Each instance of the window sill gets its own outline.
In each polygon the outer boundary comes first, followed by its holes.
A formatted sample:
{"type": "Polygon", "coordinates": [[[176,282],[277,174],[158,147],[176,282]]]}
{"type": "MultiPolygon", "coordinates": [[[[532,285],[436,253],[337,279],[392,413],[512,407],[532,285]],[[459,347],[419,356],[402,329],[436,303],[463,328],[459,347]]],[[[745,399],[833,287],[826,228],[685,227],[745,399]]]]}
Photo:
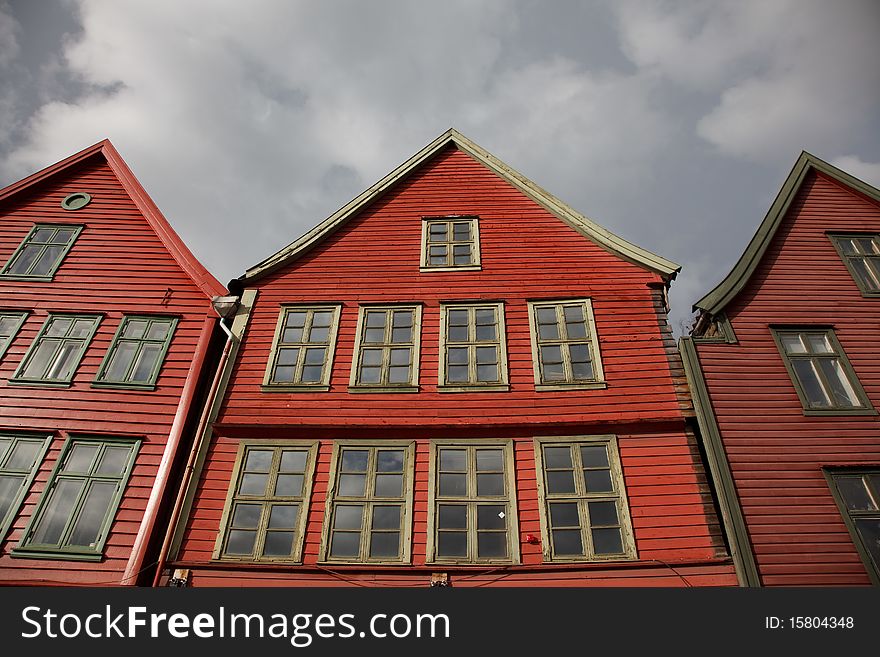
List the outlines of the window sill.
{"type": "Polygon", "coordinates": [[[510,566],[517,565],[521,565],[518,559],[514,560],[510,559],[497,559],[493,560],[489,559],[474,560],[466,559],[439,559],[426,560],[426,565],[431,566],[474,566],[497,565],[506,565],[510,566]]]}
{"type": "Polygon", "coordinates": [[[12,378],[7,381],[11,385],[26,387],[66,388],[70,388],[72,384],[72,381],[48,381],[36,379],[12,378]]]}
{"type": "Polygon", "coordinates": [[[302,565],[301,559],[295,559],[291,557],[285,558],[280,557],[273,559],[263,558],[259,559],[250,557],[241,557],[221,556],[219,557],[212,557],[211,562],[219,564],[240,564],[271,565],[302,565]]]}
{"type": "Polygon", "coordinates": [[[112,382],[102,382],[96,381],[91,384],[92,388],[121,390],[144,391],[153,391],[157,388],[155,384],[132,384],[112,382]]]}
{"type": "Polygon", "coordinates": [[[420,266],[419,271],[423,273],[438,272],[468,271],[480,271],[482,268],[480,264],[474,264],[476,265],[471,265],[436,267],[420,266]]]}
{"type": "Polygon", "coordinates": [[[22,275],[0,274],[0,280],[23,281],[50,282],[54,279],[54,274],[50,276],[28,276],[22,275]]]}
{"type": "Polygon", "coordinates": [[[630,562],[639,561],[638,557],[622,554],[603,556],[595,556],[588,558],[584,557],[574,558],[568,558],[562,557],[554,558],[543,554],[542,564],[554,564],[558,563],[575,564],[605,563],[624,562],[630,562]]]}
{"type": "Polygon", "coordinates": [[[412,563],[410,558],[395,560],[379,560],[375,559],[359,561],[338,559],[339,560],[330,560],[326,559],[317,561],[317,565],[325,567],[340,566],[366,567],[377,566],[408,566],[412,563]]]}
{"type": "Polygon", "coordinates": [[[509,384],[502,384],[500,385],[486,385],[478,386],[474,385],[466,386],[439,385],[437,389],[439,392],[448,393],[471,392],[502,392],[509,391],[509,384]]]}
{"type": "Polygon", "coordinates": [[[855,409],[830,409],[826,410],[804,409],[803,411],[803,415],[808,416],[875,416],[879,414],[874,408],[857,408],[855,409]]]}
{"type": "Polygon", "coordinates": [[[349,386],[348,391],[352,393],[375,393],[419,393],[419,386],[370,386],[360,385],[358,386],[349,386]]]}
{"type": "Polygon", "coordinates": [[[556,391],[579,390],[607,389],[607,383],[603,381],[596,381],[594,382],[555,383],[553,384],[535,384],[535,391],[556,391]]]}
{"type": "Polygon", "coordinates": [[[265,385],[265,384],[261,386],[261,391],[270,393],[277,392],[324,392],[329,391],[330,385],[265,385]]]}
{"type": "Polygon", "coordinates": [[[34,548],[15,548],[9,552],[9,557],[18,558],[43,559],[50,560],[87,561],[99,561],[103,560],[103,554],[99,553],[83,552],[74,552],[46,550],[42,550],[34,548]]]}

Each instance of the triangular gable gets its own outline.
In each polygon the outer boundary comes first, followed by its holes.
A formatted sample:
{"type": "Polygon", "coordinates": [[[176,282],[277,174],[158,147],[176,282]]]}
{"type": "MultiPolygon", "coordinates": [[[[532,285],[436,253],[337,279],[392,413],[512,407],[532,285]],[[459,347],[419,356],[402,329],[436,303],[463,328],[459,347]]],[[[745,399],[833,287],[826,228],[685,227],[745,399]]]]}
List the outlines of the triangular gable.
{"type": "Polygon", "coordinates": [[[610,232],[579,213],[491,154],[453,129],[449,129],[382,179],[367,189],[298,239],[247,271],[237,282],[246,285],[294,261],[352,218],[357,212],[450,143],[482,164],[568,225],[606,250],[671,280],[680,269],[680,265],[639,247],[610,232]]]}
{"type": "Polygon", "coordinates": [[[811,169],[818,171],[847,187],[880,203],[880,190],[864,182],[803,150],[767,214],[743,254],[727,276],[710,292],[694,304],[693,308],[715,316],[745,287],[761,260],[811,169]]]}
{"type": "Polygon", "coordinates": [[[0,203],[62,172],[69,168],[94,156],[99,155],[103,157],[123,188],[132,200],[162,243],[182,269],[206,296],[211,297],[224,295],[226,291],[220,282],[199,262],[170,225],[162,213],[146,192],[109,140],[106,139],[0,190],[0,203]]]}

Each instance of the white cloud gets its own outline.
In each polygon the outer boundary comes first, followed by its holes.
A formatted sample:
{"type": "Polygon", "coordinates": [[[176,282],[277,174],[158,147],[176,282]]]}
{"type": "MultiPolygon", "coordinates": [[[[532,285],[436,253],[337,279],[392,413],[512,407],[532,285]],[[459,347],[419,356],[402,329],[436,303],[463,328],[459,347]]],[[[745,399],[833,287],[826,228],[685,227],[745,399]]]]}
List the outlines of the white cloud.
{"type": "Polygon", "coordinates": [[[860,159],[858,156],[848,155],[832,159],[831,164],[852,175],[876,187],[880,188],[880,163],[867,162],[860,159]]]}

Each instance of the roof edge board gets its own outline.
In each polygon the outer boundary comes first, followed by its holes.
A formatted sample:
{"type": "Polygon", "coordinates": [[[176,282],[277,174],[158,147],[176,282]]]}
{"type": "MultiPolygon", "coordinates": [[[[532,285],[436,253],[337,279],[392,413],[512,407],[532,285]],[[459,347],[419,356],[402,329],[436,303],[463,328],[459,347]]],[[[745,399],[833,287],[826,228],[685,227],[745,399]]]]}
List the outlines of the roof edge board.
{"type": "Polygon", "coordinates": [[[880,203],[880,190],[819,158],[803,150],[767,213],[743,253],[725,278],[708,293],[694,303],[693,310],[700,310],[713,315],[718,313],[739,294],[748,282],[759,264],[802,185],[808,173],[812,169],[822,173],[842,184],[880,203]]]}
{"type": "Polygon", "coordinates": [[[454,129],[450,128],[383,178],[360,194],[296,240],[248,270],[238,279],[243,285],[274,271],[314,246],[343,223],[353,214],[450,142],[474,158],[535,201],[565,223],[602,247],[633,263],[672,279],[682,267],[678,264],[637,246],[618,236],[588,219],[517,171],[454,129]]]}

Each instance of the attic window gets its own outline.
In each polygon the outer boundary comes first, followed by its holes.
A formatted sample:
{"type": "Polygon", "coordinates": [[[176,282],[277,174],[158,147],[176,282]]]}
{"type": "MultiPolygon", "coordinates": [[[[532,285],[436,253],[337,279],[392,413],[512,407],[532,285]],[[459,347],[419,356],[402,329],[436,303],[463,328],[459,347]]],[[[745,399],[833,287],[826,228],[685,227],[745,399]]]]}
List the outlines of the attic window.
{"type": "Polygon", "coordinates": [[[90,203],[91,197],[88,193],[82,192],[76,192],[66,196],[61,202],[61,207],[66,210],[72,211],[81,209],[90,203]]]}
{"type": "Polygon", "coordinates": [[[478,218],[471,216],[448,216],[444,217],[423,217],[421,271],[480,270],[480,246],[478,218]]]}

